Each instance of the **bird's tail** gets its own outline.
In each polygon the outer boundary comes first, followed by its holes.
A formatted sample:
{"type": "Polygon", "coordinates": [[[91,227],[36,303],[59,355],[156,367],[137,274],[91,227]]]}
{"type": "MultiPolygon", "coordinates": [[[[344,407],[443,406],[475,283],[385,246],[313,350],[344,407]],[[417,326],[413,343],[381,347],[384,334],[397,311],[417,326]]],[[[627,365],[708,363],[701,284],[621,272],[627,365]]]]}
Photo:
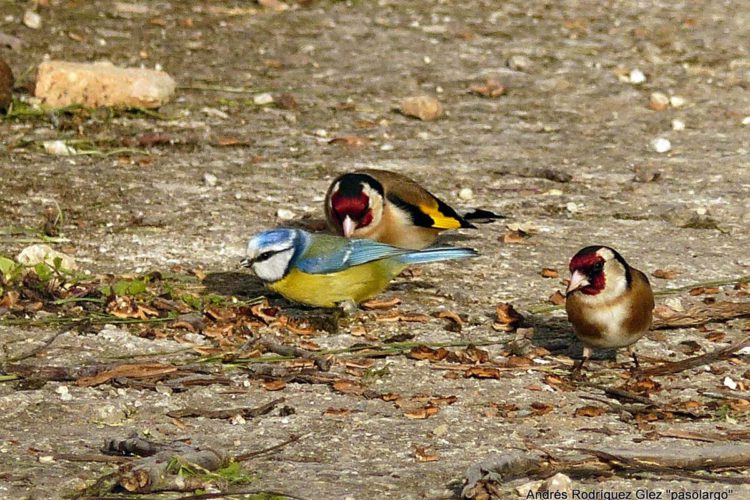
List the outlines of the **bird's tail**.
{"type": "Polygon", "coordinates": [[[487,210],[477,208],[460,214],[466,221],[470,221],[476,223],[490,223],[498,219],[505,219],[506,216],[487,210]]]}
{"type": "Polygon", "coordinates": [[[400,255],[396,258],[404,264],[409,265],[426,263],[447,260],[466,258],[477,256],[478,252],[473,249],[469,248],[441,247],[435,247],[411,252],[400,255]]]}

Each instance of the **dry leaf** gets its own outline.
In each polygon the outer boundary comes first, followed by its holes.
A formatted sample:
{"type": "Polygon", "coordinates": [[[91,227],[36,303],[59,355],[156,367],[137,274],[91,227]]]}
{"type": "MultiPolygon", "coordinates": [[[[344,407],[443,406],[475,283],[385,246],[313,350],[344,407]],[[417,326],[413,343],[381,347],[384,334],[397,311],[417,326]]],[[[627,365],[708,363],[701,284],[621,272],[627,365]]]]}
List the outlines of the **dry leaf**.
{"type": "Polygon", "coordinates": [[[343,417],[351,415],[353,412],[353,410],[346,408],[336,408],[330,407],[324,411],[323,415],[330,417],[343,417]]]}
{"type": "Polygon", "coordinates": [[[575,410],[574,415],[577,417],[595,417],[603,415],[605,413],[605,409],[597,406],[585,406],[579,408],[575,410]]]}
{"type": "Polygon", "coordinates": [[[426,95],[410,97],[402,99],[399,105],[399,110],[403,115],[417,118],[424,121],[431,121],[436,120],[442,116],[444,112],[443,106],[435,97],[426,95]]]}
{"type": "Polygon", "coordinates": [[[173,366],[155,363],[149,364],[126,364],[120,365],[108,370],[89,377],[81,377],[76,382],[77,386],[87,387],[99,385],[107,382],[115,378],[125,377],[130,378],[150,378],[175,372],[179,369],[173,366]]]}
{"type": "Polygon", "coordinates": [[[655,269],[651,274],[655,277],[661,279],[669,280],[675,278],[681,274],[679,271],[671,270],[655,269]]]}
{"type": "Polygon", "coordinates": [[[692,296],[707,294],[716,294],[720,293],[720,289],[716,287],[697,287],[690,290],[689,293],[692,296]]]}
{"type": "Polygon", "coordinates": [[[552,304],[557,305],[564,305],[566,302],[566,298],[564,294],[563,294],[558,290],[549,297],[548,299],[552,304]]]}
{"type": "Polygon", "coordinates": [[[645,394],[647,395],[654,392],[658,392],[661,388],[661,384],[658,382],[648,378],[639,379],[632,383],[626,384],[625,389],[638,394],[645,394]]]}
{"type": "Polygon", "coordinates": [[[263,388],[268,391],[276,391],[284,389],[286,386],[286,382],[281,379],[265,381],[262,384],[263,388]]]}
{"type": "Polygon", "coordinates": [[[532,414],[536,416],[540,416],[544,415],[553,411],[553,406],[544,403],[538,402],[534,402],[531,404],[532,414]]]}
{"type": "Polygon", "coordinates": [[[152,308],[142,304],[137,304],[135,298],[128,296],[117,296],[107,304],[107,313],[119,318],[127,319],[131,318],[146,319],[150,316],[159,316],[159,312],[152,308]]]}
{"type": "Polygon", "coordinates": [[[533,361],[527,357],[517,356],[509,356],[505,364],[506,367],[513,368],[524,368],[533,365],[533,361]]]}
{"type": "Polygon", "coordinates": [[[501,303],[496,306],[496,318],[493,327],[496,330],[509,332],[514,330],[523,324],[524,317],[514,309],[510,303],[501,303]]]}
{"type": "Polygon", "coordinates": [[[372,310],[389,309],[401,303],[401,299],[395,297],[390,299],[372,299],[364,302],[360,304],[363,309],[372,310]]]}
{"type": "Polygon", "coordinates": [[[468,378],[493,379],[498,379],[502,377],[502,372],[496,368],[486,367],[480,367],[478,366],[467,369],[464,376],[468,378]]]}
{"type": "Polygon", "coordinates": [[[345,394],[352,394],[359,395],[364,392],[365,388],[359,384],[353,381],[345,379],[339,379],[333,382],[332,387],[335,391],[345,394]]]}
{"type": "Polygon", "coordinates": [[[429,452],[426,447],[415,447],[415,455],[416,461],[421,463],[426,462],[430,462],[439,460],[440,456],[436,453],[429,452]]]}
{"type": "Polygon", "coordinates": [[[370,144],[370,139],[366,137],[354,135],[346,135],[333,138],[328,141],[329,144],[339,145],[343,145],[351,147],[361,147],[366,146],[370,144]]]}
{"type": "Polygon", "coordinates": [[[442,319],[447,319],[451,321],[452,329],[451,327],[447,328],[451,331],[461,332],[464,322],[460,316],[455,311],[446,310],[435,313],[435,317],[442,319]]]}
{"type": "Polygon", "coordinates": [[[372,359],[362,358],[364,359],[348,359],[344,361],[344,365],[351,368],[368,369],[375,365],[376,361],[372,359]]]}
{"type": "Polygon", "coordinates": [[[506,89],[497,79],[490,78],[483,84],[474,84],[470,86],[470,91],[477,94],[487,97],[493,98],[501,96],[505,93],[506,89]]]}
{"type": "Polygon", "coordinates": [[[276,12],[282,12],[287,10],[291,7],[285,3],[279,0],[257,0],[257,3],[266,9],[276,12]]]}
{"type": "Polygon", "coordinates": [[[450,351],[444,348],[433,349],[427,346],[421,345],[413,348],[407,353],[407,357],[418,360],[429,360],[433,362],[441,361],[447,357],[450,351]]]}
{"type": "Polygon", "coordinates": [[[520,231],[507,230],[500,238],[500,242],[507,244],[526,244],[530,234],[520,231]]]}
{"type": "Polygon", "coordinates": [[[415,410],[404,413],[404,416],[410,419],[426,419],[438,413],[440,410],[439,408],[431,405],[428,405],[423,407],[418,408],[415,410]]]}
{"type": "Polygon", "coordinates": [[[556,269],[550,268],[543,268],[541,272],[541,276],[545,278],[557,278],[559,277],[559,273],[556,269]]]}
{"type": "Polygon", "coordinates": [[[380,396],[382,400],[388,402],[395,401],[401,399],[401,395],[397,393],[385,393],[380,396]]]}

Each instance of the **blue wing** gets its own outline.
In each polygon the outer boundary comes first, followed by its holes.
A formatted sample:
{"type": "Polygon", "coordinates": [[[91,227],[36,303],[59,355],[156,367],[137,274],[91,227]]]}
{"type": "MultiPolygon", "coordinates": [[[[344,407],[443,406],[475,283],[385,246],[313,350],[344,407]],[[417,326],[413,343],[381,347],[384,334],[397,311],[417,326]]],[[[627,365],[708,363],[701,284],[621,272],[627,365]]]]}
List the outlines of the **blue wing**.
{"type": "Polygon", "coordinates": [[[307,248],[297,260],[295,266],[304,272],[311,274],[325,274],[341,271],[351,267],[386,258],[402,256],[414,251],[399,248],[369,240],[360,239],[350,240],[342,238],[323,235],[314,235],[307,248]]]}
{"type": "Polygon", "coordinates": [[[474,250],[466,248],[454,248],[448,247],[417,250],[402,249],[374,241],[363,239],[348,240],[340,237],[324,235],[310,235],[306,248],[295,262],[295,266],[304,272],[311,274],[325,274],[339,272],[351,267],[382,259],[392,258],[404,265],[409,265],[477,256],[474,250]]]}

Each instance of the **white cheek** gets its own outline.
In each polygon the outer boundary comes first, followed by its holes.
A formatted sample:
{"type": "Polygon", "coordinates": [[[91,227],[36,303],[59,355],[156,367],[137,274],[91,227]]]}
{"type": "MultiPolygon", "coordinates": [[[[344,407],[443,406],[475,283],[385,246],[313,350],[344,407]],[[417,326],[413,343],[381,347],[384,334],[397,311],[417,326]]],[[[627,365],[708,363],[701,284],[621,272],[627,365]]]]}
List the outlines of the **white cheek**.
{"type": "Polygon", "coordinates": [[[274,282],[283,278],[286,273],[286,270],[293,253],[293,249],[290,249],[283,252],[279,253],[264,261],[253,264],[253,270],[255,273],[261,280],[269,282],[274,282]]]}

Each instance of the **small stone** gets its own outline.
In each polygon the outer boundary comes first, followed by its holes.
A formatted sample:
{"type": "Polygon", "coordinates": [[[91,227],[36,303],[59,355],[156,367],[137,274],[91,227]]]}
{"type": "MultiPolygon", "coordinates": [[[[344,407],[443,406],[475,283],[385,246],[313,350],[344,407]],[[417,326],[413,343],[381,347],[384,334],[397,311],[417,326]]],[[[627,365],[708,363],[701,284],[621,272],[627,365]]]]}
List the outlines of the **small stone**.
{"type": "Polygon", "coordinates": [[[42,21],[41,15],[36,12],[32,10],[25,10],[23,18],[23,24],[27,27],[31,29],[38,29],[41,27],[42,21]]]}
{"type": "Polygon", "coordinates": [[[741,122],[742,125],[745,126],[750,125],[750,116],[745,116],[741,122]]]}
{"type": "Polygon", "coordinates": [[[543,483],[544,482],[540,480],[528,482],[516,487],[516,491],[517,495],[521,498],[529,498],[530,493],[533,496],[538,492],[543,483]]]}
{"type": "Polygon", "coordinates": [[[577,204],[573,202],[568,202],[565,206],[566,210],[571,213],[575,213],[579,211],[579,208],[577,204]]]}
{"type": "Polygon", "coordinates": [[[459,191],[458,196],[460,199],[468,201],[468,200],[472,200],[474,197],[473,191],[469,188],[463,188],[459,191]]]}
{"type": "Polygon", "coordinates": [[[60,269],[72,271],[77,269],[77,265],[73,257],[63,253],[54,250],[49,246],[45,244],[34,244],[23,249],[16,257],[16,261],[25,266],[32,267],[40,263],[44,263],[54,269],[58,264],[60,269]]]}
{"type": "MultiPolygon", "coordinates": [[[[573,494],[573,486],[572,481],[566,474],[558,473],[553,476],[546,479],[539,488],[539,492],[560,493],[564,494],[559,497],[559,498],[572,498],[573,494]]],[[[555,494],[552,496],[544,496],[548,498],[558,498],[555,494]]]]}
{"type": "Polygon", "coordinates": [[[665,300],[664,304],[671,309],[678,312],[684,312],[685,309],[680,299],[676,297],[672,297],[665,300]]]}
{"type": "Polygon", "coordinates": [[[442,435],[448,434],[447,433],[449,429],[447,424],[441,424],[433,429],[432,434],[437,437],[444,436],[442,435]]]}
{"type": "Polygon", "coordinates": [[[680,96],[674,95],[669,98],[669,101],[670,105],[674,108],[678,108],[683,107],[686,103],[686,99],[680,96]]]}
{"type": "Polygon", "coordinates": [[[728,388],[732,390],[736,390],[738,386],[738,385],[734,380],[727,376],[726,376],[723,381],[723,385],[728,388]]]}
{"type": "Polygon", "coordinates": [[[551,196],[561,196],[564,194],[562,190],[555,188],[554,188],[545,192],[544,195],[551,196]]]}
{"type": "Polygon", "coordinates": [[[273,96],[269,93],[260,93],[262,94],[254,95],[253,100],[254,104],[260,106],[272,104],[274,100],[273,96]]]}
{"type": "Polygon", "coordinates": [[[229,115],[225,112],[216,108],[208,107],[204,107],[200,110],[206,115],[223,119],[228,119],[229,115]]]}
{"type": "Polygon", "coordinates": [[[69,391],[68,387],[63,385],[64,386],[61,386],[57,387],[55,392],[60,395],[60,399],[63,401],[69,401],[73,399],[73,397],[69,392],[69,391]]]}
{"type": "Polygon", "coordinates": [[[427,95],[420,96],[415,96],[402,99],[399,105],[399,110],[403,115],[417,118],[424,121],[431,121],[436,120],[445,114],[442,104],[435,97],[427,95]]]}
{"type": "Polygon", "coordinates": [[[649,108],[656,111],[661,111],[665,110],[669,107],[670,103],[670,98],[665,94],[661,92],[655,92],[651,94],[649,104],[649,108]]]}
{"type": "Polygon", "coordinates": [[[55,462],[54,458],[55,457],[51,456],[46,455],[48,456],[39,456],[38,458],[38,462],[44,464],[50,464],[55,462]]]}
{"type": "Polygon", "coordinates": [[[203,180],[204,184],[208,187],[214,187],[218,184],[218,179],[216,175],[215,175],[211,173],[207,172],[203,174],[203,180]]]}
{"type": "Polygon", "coordinates": [[[238,414],[231,417],[230,417],[229,421],[231,425],[244,425],[246,422],[246,420],[242,415],[238,414]]]}
{"type": "Polygon", "coordinates": [[[277,209],[276,216],[278,219],[286,221],[294,219],[296,215],[293,211],[283,208],[277,209]]]}
{"type": "Polygon", "coordinates": [[[395,149],[394,145],[387,143],[382,145],[381,144],[380,150],[383,151],[391,151],[395,149]]]}
{"type": "Polygon", "coordinates": [[[313,132],[315,136],[319,137],[324,138],[328,137],[328,133],[327,130],[323,129],[317,129],[313,132]]]}
{"type": "Polygon", "coordinates": [[[679,119],[673,119],[672,122],[672,129],[676,131],[681,131],[685,130],[686,126],[685,122],[679,119]]]}
{"type": "Polygon", "coordinates": [[[174,94],[176,83],[167,73],[148,69],[118,67],[108,62],[86,63],[78,63],[62,61],[46,61],[39,65],[36,79],[35,96],[41,99],[43,104],[50,107],[61,107],[77,104],[93,108],[107,106],[120,106],[153,108],[158,107],[170,100],[174,94]]]}
{"type": "Polygon", "coordinates": [[[650,144],[657,153],[665,153],[670,151],[672,147],[669,140],[665,138],[660,137],[655,139],[650,144]]]}
{"type": "Polygon", "coordinates": [[[644,73],[639,69],[635,68],[635,69],[631,70],[629,74],[629,79],[630,83],[635,84],[640,84],[646,82],[646,77],[644,73]]]}
{"type": "Polygon", "coordinates": [[[524,72],[530,69],[533,64],[530,58],[524,55],[514,55],[509,58],[507,62],[507,66],[512,70],[524,72]]]}
{"type": "Polygon", "coordinates": [[[46,153],[53,155],[64,156],[69,156],[77,154],[77,151],[72,147],[67,145],[64,141],[58,140],[51,140],[49,141],[43,141],[42,145],[46,153]]]}

